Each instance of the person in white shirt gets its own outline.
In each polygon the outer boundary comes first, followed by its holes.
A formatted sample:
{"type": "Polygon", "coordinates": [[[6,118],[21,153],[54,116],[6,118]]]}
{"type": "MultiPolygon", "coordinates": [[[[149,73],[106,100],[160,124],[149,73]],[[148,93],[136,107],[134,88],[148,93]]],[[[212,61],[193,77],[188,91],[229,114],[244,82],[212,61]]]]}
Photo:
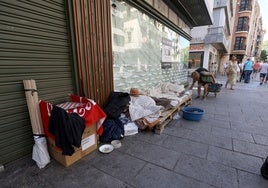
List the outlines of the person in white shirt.
{"type": "Polygon", "coordinates": [[[243,69],[244,63],[240,61],[239,60],[238,65],[240,73],[240,75],[238,75],[239,79],[238,81],[241,82],[244,76],[243,75],[243,69]]]}
{"type": "Polygon", "coordinates": [[[226,61],[223,66],[224,67],[223,76],[227,75],[226,74],[226,70],[228,66],[228,63],[226,61]]]}
{"type": "MultiPolygon", "coordinates": [[[[260,67],[260,85],[262,85],[264,81],[265,77],[267,77],[268,69],[268,64],[266,60],[260,67]]],[[[267,81],[266,79],[265,84],[267,81]]]]}

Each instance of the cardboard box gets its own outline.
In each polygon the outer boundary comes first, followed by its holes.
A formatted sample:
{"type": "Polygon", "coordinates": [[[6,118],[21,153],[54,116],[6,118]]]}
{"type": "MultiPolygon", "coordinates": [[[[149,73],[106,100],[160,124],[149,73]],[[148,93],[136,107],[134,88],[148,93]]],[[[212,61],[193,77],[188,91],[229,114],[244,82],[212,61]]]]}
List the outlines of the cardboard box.
{"type": "Polygon", "coordinates": [[[97,148],[97,136],[96,131],[97,129],[96,124],[93,124],[93,125],[86,127],[82,136],[81,147],[77,148],[75,148],[75,151],[72,156],[62,155],[62,150],[55,145],[55,141],[52,139],[47,137],[48,149],[50,156],[60,163],[66,167],[67,167],[74,163],[83,157],[87,155],[93,151],[97,148]]]}

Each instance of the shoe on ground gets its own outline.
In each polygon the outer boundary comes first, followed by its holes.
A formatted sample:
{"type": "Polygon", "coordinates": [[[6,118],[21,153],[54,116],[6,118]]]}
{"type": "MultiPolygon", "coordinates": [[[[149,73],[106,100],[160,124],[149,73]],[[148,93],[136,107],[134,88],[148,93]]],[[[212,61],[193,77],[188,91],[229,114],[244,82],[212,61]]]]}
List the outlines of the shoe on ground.
{"type": "Polygon", "coordinates": [[[194,98],[196,99],[201,98],[199,97],[201,96],[197,96],[197,97],[194,98]]]}
{"type": "Polygon", "coordinates": [[[206,101],[206,97],[204,95],[202,98],[203,101],[206,101]]]}

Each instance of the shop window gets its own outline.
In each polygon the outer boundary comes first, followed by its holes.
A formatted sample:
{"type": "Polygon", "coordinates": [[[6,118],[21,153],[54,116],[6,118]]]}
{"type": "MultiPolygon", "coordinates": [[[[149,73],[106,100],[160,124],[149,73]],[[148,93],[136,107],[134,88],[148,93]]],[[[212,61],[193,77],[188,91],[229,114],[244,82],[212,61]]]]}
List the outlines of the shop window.
{"type": "Polygon", "coordinates": [[[180,84],[187,82],[187,77],[189,53],[189,41],[172,30],[140,11],[134,8],[122,1],[113,0],[112,2],[116,8],[117,14],[112,16],[113,55],[114,89],[116,91],[122,91],[129,92],[130,88],[136,87],[142,90],[155,86],[161,82],[170,82],[180,84]]]}

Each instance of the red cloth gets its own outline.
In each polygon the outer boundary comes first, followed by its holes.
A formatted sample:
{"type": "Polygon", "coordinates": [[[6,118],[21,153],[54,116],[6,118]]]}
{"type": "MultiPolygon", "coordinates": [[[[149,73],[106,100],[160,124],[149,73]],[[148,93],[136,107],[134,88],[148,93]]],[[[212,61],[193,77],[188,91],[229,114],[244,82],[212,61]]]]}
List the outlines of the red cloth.
{"type": "MultiPolygon", "coordinates": [[[[103,131],[103,127],[102,125],[106,117],[106,114],[94,100],[86,98],[87,97],[80,97],[72,94],[70,97],[71,102],[76,102],[82,104],[79,106],[74,107],[76,108],[70,108],[66,110],[69,113],[76,113],[81,117],[85,118],[86,124],[86,126],[90,126],[95,123],[96,123],[97,127],[97,133],[98,135],[102,135],[103,131]]],[[[45,135],[53,139],[54,139],[54,135],[50,133],[49,133],[48,129],[49,125],[49,121],[50,113],[53,108],[53,104],[46,101],[41,100],[39,103],[40,110],[44,129],[45,135]]],[[[63,105],[65,104],[61,104],[59,106],[63,105]]]]}

